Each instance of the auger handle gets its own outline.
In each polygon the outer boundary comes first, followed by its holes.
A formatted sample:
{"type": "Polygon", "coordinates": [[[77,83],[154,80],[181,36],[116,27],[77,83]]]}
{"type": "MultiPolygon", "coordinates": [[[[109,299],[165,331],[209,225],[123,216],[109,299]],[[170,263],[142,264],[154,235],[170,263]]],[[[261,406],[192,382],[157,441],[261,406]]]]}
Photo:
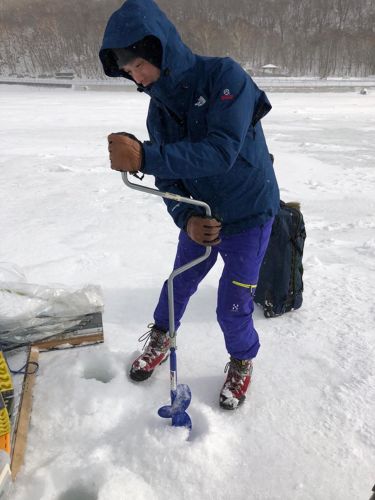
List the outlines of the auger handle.
{"type": "MultiPolygon", "coordinates": [[[[176,347],[176,343],[175,336],[176,338],[174,315],[174,302],[173,279],[178,275],[200,263],[207,259],[211,252],[211,247],[207,246],[204,254],[198,258],[173,271],[168,278],[168,296],[169,318],[169,334],[171,341],[171,347],[176,347]]],[[[211,217],[211,209],[209,205],[202,201],[196,200],[172,193],[164,192],[135,183],[130,181],[126,172],[121,172],[123,181],[129,188],[175,201],[201,207],[206,211],[206,216],[211,217]]]]}

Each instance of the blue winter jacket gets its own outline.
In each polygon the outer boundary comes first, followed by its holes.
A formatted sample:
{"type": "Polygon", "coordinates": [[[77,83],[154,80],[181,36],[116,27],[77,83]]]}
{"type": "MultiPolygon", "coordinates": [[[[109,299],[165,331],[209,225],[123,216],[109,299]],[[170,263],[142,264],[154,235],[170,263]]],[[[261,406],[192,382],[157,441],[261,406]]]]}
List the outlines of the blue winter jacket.
{"type": "MultiPolygon", "coordinates": [[[[260,120],[272,108],[264,92],[260,90],[240,65],[229,58],[205,57],[195,55],[182,41],[174,26],[153,0],[127,0],[110,18],[106,28],[100,55],[104,70],[108,76],[132,78],[115,65],[109,49],[126,47],[149,35],[158,36],[163,48],[161,75],[158,81],[148,87],[140,89],[150,96],[147,124],[150,140],[143,143],[144,149],[144,160],[143,173],[155,176],[155,183],[158,189],[205,201],[210,205],[213,216],[222,221],[222,234],[233,234],[261,224],[276,214],[279,208],[279,192],[272,164],[265,140],[260,120]]],[[[180,229],[185,227],[188,217],[200,209],[167,199],[167,209],[180,229]]]]}

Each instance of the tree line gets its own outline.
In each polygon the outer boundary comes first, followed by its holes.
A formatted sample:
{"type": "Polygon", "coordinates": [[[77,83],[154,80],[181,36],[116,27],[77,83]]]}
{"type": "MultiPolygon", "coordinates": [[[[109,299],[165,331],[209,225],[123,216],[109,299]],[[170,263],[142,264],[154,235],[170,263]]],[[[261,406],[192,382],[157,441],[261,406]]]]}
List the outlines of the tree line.
{"type": "MultiPolygon", "coordinates": [[[[176,25],[186,43],[197,53],[209,55],[230,55],[248,68],[256,69],[268,63],[278,65],[283,73],[292,75],[341,76],[365,76],[375,74],[375,1],[369,0],[159,0],[158,3],[176,25]]],[[[40,75],[71,69],[80,77],[99,78],[104,77],[98,58],[98,54],[104,29],[110,14],[122,4],[121,0],[22,0],[0,0],[0,73],[40,75]]]]}

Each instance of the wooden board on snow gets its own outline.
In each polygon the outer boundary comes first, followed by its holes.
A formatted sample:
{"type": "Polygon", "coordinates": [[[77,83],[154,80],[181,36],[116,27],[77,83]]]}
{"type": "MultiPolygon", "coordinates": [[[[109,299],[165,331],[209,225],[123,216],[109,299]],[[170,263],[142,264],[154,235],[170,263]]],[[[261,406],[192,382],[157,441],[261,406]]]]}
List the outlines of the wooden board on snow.
{"type": "Polygon", "coordinates": [[[76,345],[86,344],[88,345],[100,342],[103,342],[103,331],[102,316],[101,312],[98,312],[74,317],[42,316],[35,318],[35,324],[24,328],[20,327],[12,330],[0,331],[0,343],[4,352],[10,351],[22,345],[32,345],[36,346],[41,350],[46,350],[53,349],[62,345],[66,344],[66,347],[72,347],[76,345]]]}
{"type": "Polygon", "coordinates": [[[104,342],[102,315],[100,312],[78,317],[78,323],[72,327],[57,333],[45,339],[38,340],[33,342],[33,346],[35,346],[42,351],[59,348],[64,348],[74,347],[80,345],[89,345],[104,342]]]}
{"type": "MultiPolygon", "coordinates": [[[[38,349],[34,347],[27,348],[26,368],[26,372],[23,376],[21,381],[14,382],[15,390],[15,407],[14,418],[12,418],[12,426],[11,467],[12,479],[14,480],[24,461],[24,456],[26,448],[29,425],[32,407],[32,391],[35,380],[37,370],[35,365],[38,361],[39,353],[38,349]]],[[[17,375],[13,378],[17,379],[17,375]]]]}
{"type": "MultiPolygon", "coordinates": [[[[14,481],[23,463],[27,442],[27,437],[32,408],[32,392],[37,374],[37,365],[40,351],[45,351],[91,345],[104,342],[102,318],[101,312],[82,316],[76,319],[73,326],[59,330],[54,334],[46,336],[42,331],[39,338],[30,345],[9,345],[4,353],[11,369],[16,370],[25,367],[22,373],[13,375],[14,393],[14,409],[11,421],[12,425],[11,442],[11,474],[14,481]]],[[[35,331],[33,335],[35,340],[35,331]]]]}

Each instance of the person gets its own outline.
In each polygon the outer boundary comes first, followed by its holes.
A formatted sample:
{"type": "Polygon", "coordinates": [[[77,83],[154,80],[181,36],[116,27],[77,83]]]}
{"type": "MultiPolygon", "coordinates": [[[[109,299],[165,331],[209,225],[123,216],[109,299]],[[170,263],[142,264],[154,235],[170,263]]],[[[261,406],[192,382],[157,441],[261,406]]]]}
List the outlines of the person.
{"type": "MultiPolygon", "coordinates": [[[[108,138],[111,168],[115,170],[154,176],[157,189],[204,201],[212,208],[212,218],[206,217],[202,209],[172,200],[165,200],[169,213],[180,230],[174,269],[202,255],[203,246],[212,246],[211,254],[207,260],[176,277],[174,281],[175,327],[178,328],[190,298],[220,255],[225,264],[218,286],[217,319],[223,333],[230,360],[226,367],[227,377],[220,392],[219,403],[223,409],[234,410],[243,403],[250,383],[254,359],[260,346],[258,334],[253,325],[253,297],[262,260],[267,247],[274,217],[279,208],[279,190],[260,121],[271,109],[268,99],[238,63],[227,57],[204,57],[193,53],[182,41],[175,27],[153,0],[128,0],[109,18],[99,55],[105,74],[111,77],[125,77],[150,97],[147,125],[150,140],[142,143],[133,135],[126,132],[110,134],[108,138]]],[[[167,286],[164,282],[150,331],[138,340],[147,340],[143,352],[132,364],[129,375],[133,381],[143,381],[150,377],[155,369],[168,358],[169,351],[167,286]]]]}

